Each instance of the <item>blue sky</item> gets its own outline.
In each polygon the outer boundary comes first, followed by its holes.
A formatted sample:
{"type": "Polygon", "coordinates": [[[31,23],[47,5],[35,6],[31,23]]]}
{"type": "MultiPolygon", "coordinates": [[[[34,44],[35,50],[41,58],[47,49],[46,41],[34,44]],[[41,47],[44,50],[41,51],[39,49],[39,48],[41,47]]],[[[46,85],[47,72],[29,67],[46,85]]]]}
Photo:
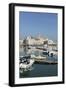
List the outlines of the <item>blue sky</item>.
{"type": "Polygon", "coordinates": [[[20,12],[19,15],[19,38],[22,39],[22,37],[25,37],[29,35],[34,36],[36,36],[40,33],[42,36],[47,37],[50,39],[55,40],[57,40],[57,34],[58,28],[57,24],[58,20],[57,22],[58,18],[58,17],[56,13],[44,13],[30,12],[20,12]]]}

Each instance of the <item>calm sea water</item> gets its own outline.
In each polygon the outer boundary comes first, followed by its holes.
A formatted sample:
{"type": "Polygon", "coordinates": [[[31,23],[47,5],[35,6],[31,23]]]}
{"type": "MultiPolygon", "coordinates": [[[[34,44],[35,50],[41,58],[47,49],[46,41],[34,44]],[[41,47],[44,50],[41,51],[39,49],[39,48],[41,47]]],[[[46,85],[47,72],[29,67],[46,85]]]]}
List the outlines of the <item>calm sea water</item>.
{"type": "MultiPolygon", "coordinates": [[[[57,76],[58,72],[58,64],[33,64],[33,69],[31,71],[27,71],[23,73],[20,73],[20,78],[24,78],[33,77],[44,77],[53,76],[57,76]]],[[[53,56],[52,58],[49,56],[47,56],[48,61],[49,60],[57,60],[57,58],[55,59],[53,56]]],[[[26,53],[21,50],[20,52],[20,56],[25,54],[26,53]]],[[[39,52],[37,51],[35,52],[36,56],[39,52]]],[[[43,56],[43,54],[41,52],[40,54],[43,56]]]]}

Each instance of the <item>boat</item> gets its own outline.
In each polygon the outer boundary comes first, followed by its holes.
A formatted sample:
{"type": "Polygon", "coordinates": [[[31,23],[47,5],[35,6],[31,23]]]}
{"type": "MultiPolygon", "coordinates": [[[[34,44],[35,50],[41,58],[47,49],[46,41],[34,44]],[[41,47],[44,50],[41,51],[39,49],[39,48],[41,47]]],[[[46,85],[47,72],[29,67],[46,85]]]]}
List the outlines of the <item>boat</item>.
{"type": "Polygon", "coordinates": [[[54,57],[52,56],[57,56],[58,54],[58,52],[56,51],[50,51],[49,54],[49,56],[54,57]]]}
{"type": "Polygon", "coordinates": [[[29,68],[31,65],[32,67],[32,65],[34,62],[33,58],[32,61],[31,59],[29,63],[20,63],[19,67],[22,68],[29,68]]]}
{"type": "Polygon", "coordinates": [[[46,57],[44,56],[39,56],[41,55],[37,56],[33,59],[42,60],[46,60],[46,57]]]}
{"type": "Polygon", "coordinates": [[[42,60],[46,60],[46,57],[45,56],[37,55],[39,56],[31,55],[32,60],[33,59],[42,60]]]}
{"type": "Polygon", "coordinates": [[[24,71],[27,71],[32,69],[32,66],[34,62],[34,59],[30,59],[29,57],[28,59],[25,57],[22,56],[22,58],[20,59],[19,68],[20,68],[20,72],[23,73],[24,71]],[[21,60],[21,59],[23,59],[21,60]]]}

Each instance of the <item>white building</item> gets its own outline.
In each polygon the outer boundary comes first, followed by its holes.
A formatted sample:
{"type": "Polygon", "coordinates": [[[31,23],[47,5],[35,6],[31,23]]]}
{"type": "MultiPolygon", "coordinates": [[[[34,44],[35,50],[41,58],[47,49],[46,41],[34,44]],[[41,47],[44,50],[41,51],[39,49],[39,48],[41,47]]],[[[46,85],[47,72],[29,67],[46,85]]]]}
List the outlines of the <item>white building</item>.
{"type": "Polygon", "coordinates": [[[57,50],[57,43],[55,43],[51,40],[48,40],[48,50],[51,51],[53,50],[57,50]]]}
{"type": "Polygon", "coordinates": [[[30,45],[43,45],[44,43],[47,39],[45,39],[41,37],[34,37],[28,36],[27,38],[29,46],[30,45]]]}

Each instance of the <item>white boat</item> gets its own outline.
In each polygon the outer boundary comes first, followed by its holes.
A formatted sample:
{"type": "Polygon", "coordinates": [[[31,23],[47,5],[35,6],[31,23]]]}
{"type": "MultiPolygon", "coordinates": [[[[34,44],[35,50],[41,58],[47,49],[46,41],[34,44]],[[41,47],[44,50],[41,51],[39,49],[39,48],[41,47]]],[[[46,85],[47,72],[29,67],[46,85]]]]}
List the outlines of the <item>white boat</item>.
{"type": "Polygon", "coordinates": [[[49,54],[49,56],[57,56],[58,54],[58,52],[54,51],[50,51],[49,54]]]}
{"type": "Polygon", "coordinates": [[[32,59],[43,60],[45,59],[46,61],[46,57],[45,56],[37,55],[39,56],[31,55],[31,57],[32,59]]]}
{"type": "Polygon", "coordinates": [[[29,64],[25,63],[20,63],[19,66],[20,69],[26,71],[29,69],[30,69],[30,66],[31,68],[34,62],[33,58],[32,60],[31,58],[29,64]]]}

